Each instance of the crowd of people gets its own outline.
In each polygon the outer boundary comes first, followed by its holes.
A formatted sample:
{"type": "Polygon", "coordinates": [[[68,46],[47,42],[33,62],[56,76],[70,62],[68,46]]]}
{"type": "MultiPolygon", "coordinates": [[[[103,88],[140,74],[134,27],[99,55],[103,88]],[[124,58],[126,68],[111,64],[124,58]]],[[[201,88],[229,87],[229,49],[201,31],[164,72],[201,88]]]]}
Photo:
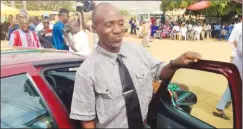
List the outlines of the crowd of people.
{"type": "Polygon", "coordinates": [[[7,17],[3,23],[8,23],[7,28],[5,29],[8,33],[6,35],[7,40],[9,40],[9,46],[27,47],[34,48],[50,48],[60,50],[66,50],[74,52],[81,55],[89,55],[90,53],[89,47],[88,38],[82,27],[82,22],[80,13],[70,18],[69,10],[64,8],[59,10],[58,17],[51,18],[50,14],[45,13],[42,15],[40,20],[35,16],[29,16],[27,12],[23,10],[14,18],[11,14],[8,18],[7,17]]]}
{"type": "Polygon", "coordinates": [[[223,22],[222,25],[218,22],[214,24],[210,21],[203,20],[202,22],[195,20],[192,19],[188,20],[178,18],[175,22],[174,20],[170,21],[168,20],[162,21],[161,20],[159,25],[154,16],[150,19],[141,19],[138,23],[135,18],[131,18],[129,22],[130,26],[130,31],[131,35],[138,35],[138,37],[143,37],[143,39],[142,43],[146,42],[144,46],[150,46],[146,44],[148,44],[155,38],[164,39],[168,38],[172,40],[177,40],[175,39],[183,40],[181,39],[194,41],[197,40],[202,40],[211,38],[215,38],[219,40],[223,40],[228,41],[230,35],[233,29],[234,25],[240,22],[241,18],[242,17],[240,17],[233,22],[232,21],[228,22],[223,22]],[[135,32],[138,31],[138,33],[135,32]]]}

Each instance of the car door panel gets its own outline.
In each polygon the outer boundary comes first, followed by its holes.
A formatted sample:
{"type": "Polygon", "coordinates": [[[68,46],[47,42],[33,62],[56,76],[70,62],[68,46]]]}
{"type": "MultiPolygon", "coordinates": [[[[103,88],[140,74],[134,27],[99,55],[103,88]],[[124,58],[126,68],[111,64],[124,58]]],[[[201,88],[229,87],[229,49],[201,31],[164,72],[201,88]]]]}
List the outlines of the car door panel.
{"type": "Polygon", "coordinates": [[[72,128],[72,124],[70,123],[68,113],[64,112],[66,111],[64,106],[60,103],[58,99],[48,87],[40,76],[39,73],[39,71],[30,63],[28,64],[19,64],[17,68],[16,65],[10,66],[5,66],[1,67],[1,78],[4,77],[20,74],[24,73],[28,73],[38,89],[46,104],[48,109],[51,113],[52,116],[55,120],[59,128],[72,128]]]}
{"type": "MultiPolygon", "coordinates": [[[[172,104],[166,104],[163,100],[159,101],[161,102],[159,109],[159,111],[157,115],[157,122],[159,118],[160,119],[161,115],[165,116],[168,120],[167,119],[169,127],[173,127],[173,126],[177,127],[178,126],[182,126],[177,128],[182,128],[180,127],[188,128],[214,128],[214,127],[207,124],[203,122],[198,119],[191,116],[187,116],[189,115],[183,111],[179,110],[171,105],[172,104]],[[172,121],[174,122],[171,122],[172,121]]],[[[158,125],[158,122],[157,124],[157,128],[163,128],[158,125]]]]}
{"type": "MultiPolygon", "coordinates": [[[[165,118],[161,118],[159,117],[164,116],[175,123],[185,127],[188,128],[214,128],[214,127],[202,121],[179,110],[172,106],[169,102],[170,99],[168,94],[167,87],[170,82],[171,78],[168,80],[163,80],[156,94],[151,101],[147,119],[148,123],[154,128],[160,128],[160,125],[157,123],[165,118]]],[[[238,70],[234,64],[223,62],[201,60],[198,62],[187,66],[183,66],[182,68],[198,70],[203,71],[220,74],[224,76],[228,79],[228,83],[230,87],[231,95],[232,95],[234,120],[233,125],[234,128],[242,128],[242,116],[241,118],[242,112],[242,81],[238,70]]]]}
{"type": "Polygon", "coordinates": [[[182,129],[187,128],[170,119],[162,114],[158,113],[157,116],[157,128],[178,128],[182,129]]]}

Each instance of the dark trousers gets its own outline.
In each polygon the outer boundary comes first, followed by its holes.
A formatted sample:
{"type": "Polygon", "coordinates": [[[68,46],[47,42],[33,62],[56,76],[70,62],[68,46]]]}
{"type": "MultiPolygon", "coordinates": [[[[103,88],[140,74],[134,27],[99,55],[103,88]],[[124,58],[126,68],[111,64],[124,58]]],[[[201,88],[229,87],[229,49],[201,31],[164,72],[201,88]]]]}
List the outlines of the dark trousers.
{"type": "Polygon", "coordinates": [[[130,34],[133,35],[133,34],[136,35],[136,27],[132,26],[131,25],[131,29],[130,34]]]}

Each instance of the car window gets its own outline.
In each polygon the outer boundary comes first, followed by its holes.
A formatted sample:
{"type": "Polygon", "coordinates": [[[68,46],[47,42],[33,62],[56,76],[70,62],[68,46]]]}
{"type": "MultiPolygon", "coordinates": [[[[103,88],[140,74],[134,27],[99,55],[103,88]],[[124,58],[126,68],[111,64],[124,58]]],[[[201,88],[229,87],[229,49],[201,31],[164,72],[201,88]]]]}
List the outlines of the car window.
{"type": "Polygon", "coordinates": [[[68,68],[63,68],[51,69],[44,72],[44,76],[47,82],[49,83],[56,93],[66,108],[69,113],[70,111],[71,103],[73,91],[75,78],[76,70],[79,68],[77,67],[66,67],[68,68]]]}
{"type": "Polygon", "coordinates": [[[231,101],[232,103],[230,91],[228,86],[228,82],[227,78],[220,74],[212,73],[203,71],[187,69],[180,69],[176,71],[176,72],[168,86],[169,95],[173,96],[172,103],[177,109],[182,110],[188,114],[201,120],[217,128],[233,128],[233,113],[232,106],[231,101]]]}
{"type": "Polygon", "coordinates": [[[40,96],[34,85],[27,74],[21,74],[19,75],[11,76],[9,77],[1,78],[1,127],[4,128],[54,128],[53,119],[50,115],[43,100],[40,96]]]}

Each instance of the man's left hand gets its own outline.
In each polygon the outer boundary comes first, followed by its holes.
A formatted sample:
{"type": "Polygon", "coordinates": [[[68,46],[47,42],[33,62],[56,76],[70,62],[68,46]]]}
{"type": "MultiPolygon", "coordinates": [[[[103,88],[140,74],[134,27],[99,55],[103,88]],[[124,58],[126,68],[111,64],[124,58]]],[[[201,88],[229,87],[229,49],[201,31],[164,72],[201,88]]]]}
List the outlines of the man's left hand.
{"type": "Polygon", "coordinates": [[[180,56],[174,60],[173,59],[172,65],[177,68],[182,66],[187,65],[194,62],[198,62],[199,59],[201,59],[201,55],[199,53],[193,52],[188,51],[188,52],[185,53],[180,56]]]}

